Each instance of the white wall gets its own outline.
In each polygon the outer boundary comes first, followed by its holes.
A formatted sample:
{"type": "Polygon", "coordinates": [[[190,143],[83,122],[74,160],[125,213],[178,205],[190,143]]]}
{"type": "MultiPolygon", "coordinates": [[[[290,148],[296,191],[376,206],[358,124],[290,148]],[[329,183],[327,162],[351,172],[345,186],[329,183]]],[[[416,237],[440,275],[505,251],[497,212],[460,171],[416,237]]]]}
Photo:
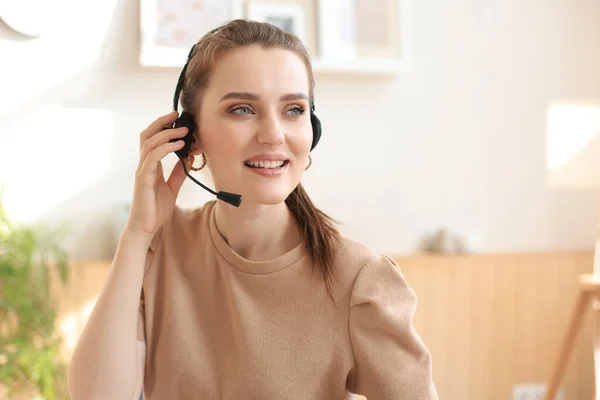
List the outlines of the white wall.
{"type": "MultiPolygon", "coordinates": [[[[593,244],[598,194],[551,191],[545,186],[544,133],[545,105],[550,99],[600,97],[600,3],[596,0],[508,0],[412,0],[411,18],[414,71],[391,80],[350,77],[317,76],[317,112],[324,125],[324,138],[313,154],[313,164],[304,182],[319,207],[345,223],[343,230],[379,252],[410,253],[422,235],[442,225],[478,235],[482,251],[515,251],[588,248],[593,244]]],[[[169,111],[178,70],[142,69],[136,63],[138,40],[138,4],[137,0],[62,1],[71,16],[62,10],[54,14],[55,27],[48,36],[38,40],[20,40],[2,25],[0,29],[0,180],[7,180],[6,203],[15,218],[25,220],[71,218],[78,223],[69,244],[77,257],[103,257],[110,252],[103,230],[114,204],[129,200],[137,161],[138,132],[153,119],[169,111]]],[[[190,207],[211,198],[191,182],[186,182],[178,203],[190,207]]]]}

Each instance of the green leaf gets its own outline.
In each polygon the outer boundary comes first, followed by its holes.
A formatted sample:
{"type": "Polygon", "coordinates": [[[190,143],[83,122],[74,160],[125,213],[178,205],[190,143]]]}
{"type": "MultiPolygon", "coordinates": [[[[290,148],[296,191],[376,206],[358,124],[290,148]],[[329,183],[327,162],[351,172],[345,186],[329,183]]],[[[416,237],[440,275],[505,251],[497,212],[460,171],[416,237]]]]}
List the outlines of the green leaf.
{"type": "Polygon", "coordinates": [[[66,226],[54,227],[42,225],[30,226],[15,223],[10,220],[2,202],[4,190],[4,185],[0,193],[0,321],[8,321],[8,333],[0,336],[0,383],[8,387],[29,387],[33,385],[45,400],[61,399],[67,396],[64,387],[61,383],[66,381],[66,367],[58,358],[61,341],[56,328],[57,322],[56,300],[51,295],[50,276],[57,276],[63,284],[68,281],[69,257],[61,243],[67,231],[66,226]]]}

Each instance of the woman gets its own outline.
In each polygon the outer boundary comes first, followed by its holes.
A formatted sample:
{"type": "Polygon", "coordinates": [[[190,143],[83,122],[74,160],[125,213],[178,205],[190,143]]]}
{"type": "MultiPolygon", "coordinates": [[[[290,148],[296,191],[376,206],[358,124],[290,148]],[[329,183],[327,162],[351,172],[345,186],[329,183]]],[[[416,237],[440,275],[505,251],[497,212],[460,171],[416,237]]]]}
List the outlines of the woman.
{"type": "Polygon", "coordinates": [[[193,115],[196,128],[188,166],[198,157],[210,172],[217,190],[244,195],[238,208],[218,199],[190,211],[175,206],[177,195],[186,176],[183,164],[177,164],[165,182],[160,162],[168,153],[181,151],[188,128],[171,129],[177,118],[176,112],[162,116],[147,127],[140,135],[140,158],[129,219],[121,237],[109,275],[72,358],[68,382],[72,399],[136,399],[143,388],[146,399],[349,399],[354,392],[372,399],[436,399],[430,353],[411,325],[416,306],[415,294],[392,259],[376,254],[337,231],[332,220],[314,206],[299,182],[311,162],[309,154],[315,139],[310,113],[314,84],[309,56],[298,38],[266,23],[235,20],[204,36],[194,48],[185,71],[180,100],[185,111],[193,115]]]}

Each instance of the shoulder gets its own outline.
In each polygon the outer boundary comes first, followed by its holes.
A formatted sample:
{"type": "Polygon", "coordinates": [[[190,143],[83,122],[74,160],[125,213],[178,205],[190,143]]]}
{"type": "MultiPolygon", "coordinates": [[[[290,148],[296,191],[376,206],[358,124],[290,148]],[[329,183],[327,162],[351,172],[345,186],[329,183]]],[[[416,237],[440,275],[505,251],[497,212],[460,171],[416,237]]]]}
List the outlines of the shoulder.
{"type": "Polygon", "coordinates": [[[210,212],[215,202],[211,201],[198,207],[192,208],[183,208],[179,206],[175,206],[173,211],[169,217],[156,233],[150,245],[146,265],[146,273],[157,254],[164,253],[167,249],[175,247],[179,249],[188,248],[193,248],[193,246],[186,246],[187,243],[197,242],[200,238],[208,235],[208,231],[210,212]]]}
{"type": "Polygon", "coordinates": [[[172,214],[166,225],[174,229],[181,228],[185,229],[190,227],[197,226],[198,224],[208,220],[211,211],[216,201],[210,201],[197,207],[191,208],[183,208],[179,206],[175,206],[172,214]]]}
{"type": "Polygon", "coordinates": [[[396,261],[387,255],[382,254],[376,256],[364,265],[359,271],[352,287],[350,307],[370,303],[380,305],[405,304],[413,313],[416,306],[416,294],[405,277],[396,261]]]}
{"type": "Polygon", "coordinates": [[[412,295],[412,290],[405,279],[397,262],[388,255],[376,252],[354,239],[341,235],[340,241],[336,250],[335,265],[335,277],[342,286],[346,292],[350,293],[351,306],[371,298],[392,293],[402,293],[412,295]]]}
{"type": "Polygon", "coordinates": [[[161,229],[160,235],[163,237],[163,242],[170,243],[177,243],[188,240],[197,240],[199,235],[203,233],[202,231],[208,229],[209,220],[211,211],[215,201],[210,201],[200,206],[192,208],[183,208],[179,206],[175,206],[174,210],[161,229]]]}

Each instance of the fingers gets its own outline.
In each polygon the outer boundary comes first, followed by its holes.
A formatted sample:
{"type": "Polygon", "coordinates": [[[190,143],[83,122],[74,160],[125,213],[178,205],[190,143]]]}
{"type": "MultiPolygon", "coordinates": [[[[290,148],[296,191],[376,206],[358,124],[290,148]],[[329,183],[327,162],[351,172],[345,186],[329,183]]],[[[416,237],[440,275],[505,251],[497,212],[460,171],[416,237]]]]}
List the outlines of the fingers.
{"type": "Polygon", "coordinates": [[[149,152],[147,156],[143,162],[138,172],[138,175],[144,175],[153,173],[156,169],[159,162],[170,153],[174,152],[182,148],[184,144],[184,140],[179,140],[175,142],[168,142],[157,147],[149,152]]]}
{"type": "Polygon", "coordinates": [[[155,135],[159,132],[165,129],[165,127],[172,127],[176,120],[178,116],[178,112],[174,111],[169,113],[158,118],[153,122],[145,129],[140,133],[140,144],[139,142],[140,153],[144,143],[150,138],[155,135]]]}
{"type": "Polygon", "coordinates": [[[177,197],[182,186],[186,178],[186,175],[183,168],[181,162],[177,162],[170,175],[167,181],[167,183],[175,197],[177,197]]]}
{"type": "Polygon", "coordinates": [[[184,127],[173,129],[166,129],[153,136],[148,139],[143,143],[140,154],[140,162],[142,162],[147,158],[148,154],[158,147],[174,139],[180,139],[184,137],[188,132],[188,128],[184,127]]]}

